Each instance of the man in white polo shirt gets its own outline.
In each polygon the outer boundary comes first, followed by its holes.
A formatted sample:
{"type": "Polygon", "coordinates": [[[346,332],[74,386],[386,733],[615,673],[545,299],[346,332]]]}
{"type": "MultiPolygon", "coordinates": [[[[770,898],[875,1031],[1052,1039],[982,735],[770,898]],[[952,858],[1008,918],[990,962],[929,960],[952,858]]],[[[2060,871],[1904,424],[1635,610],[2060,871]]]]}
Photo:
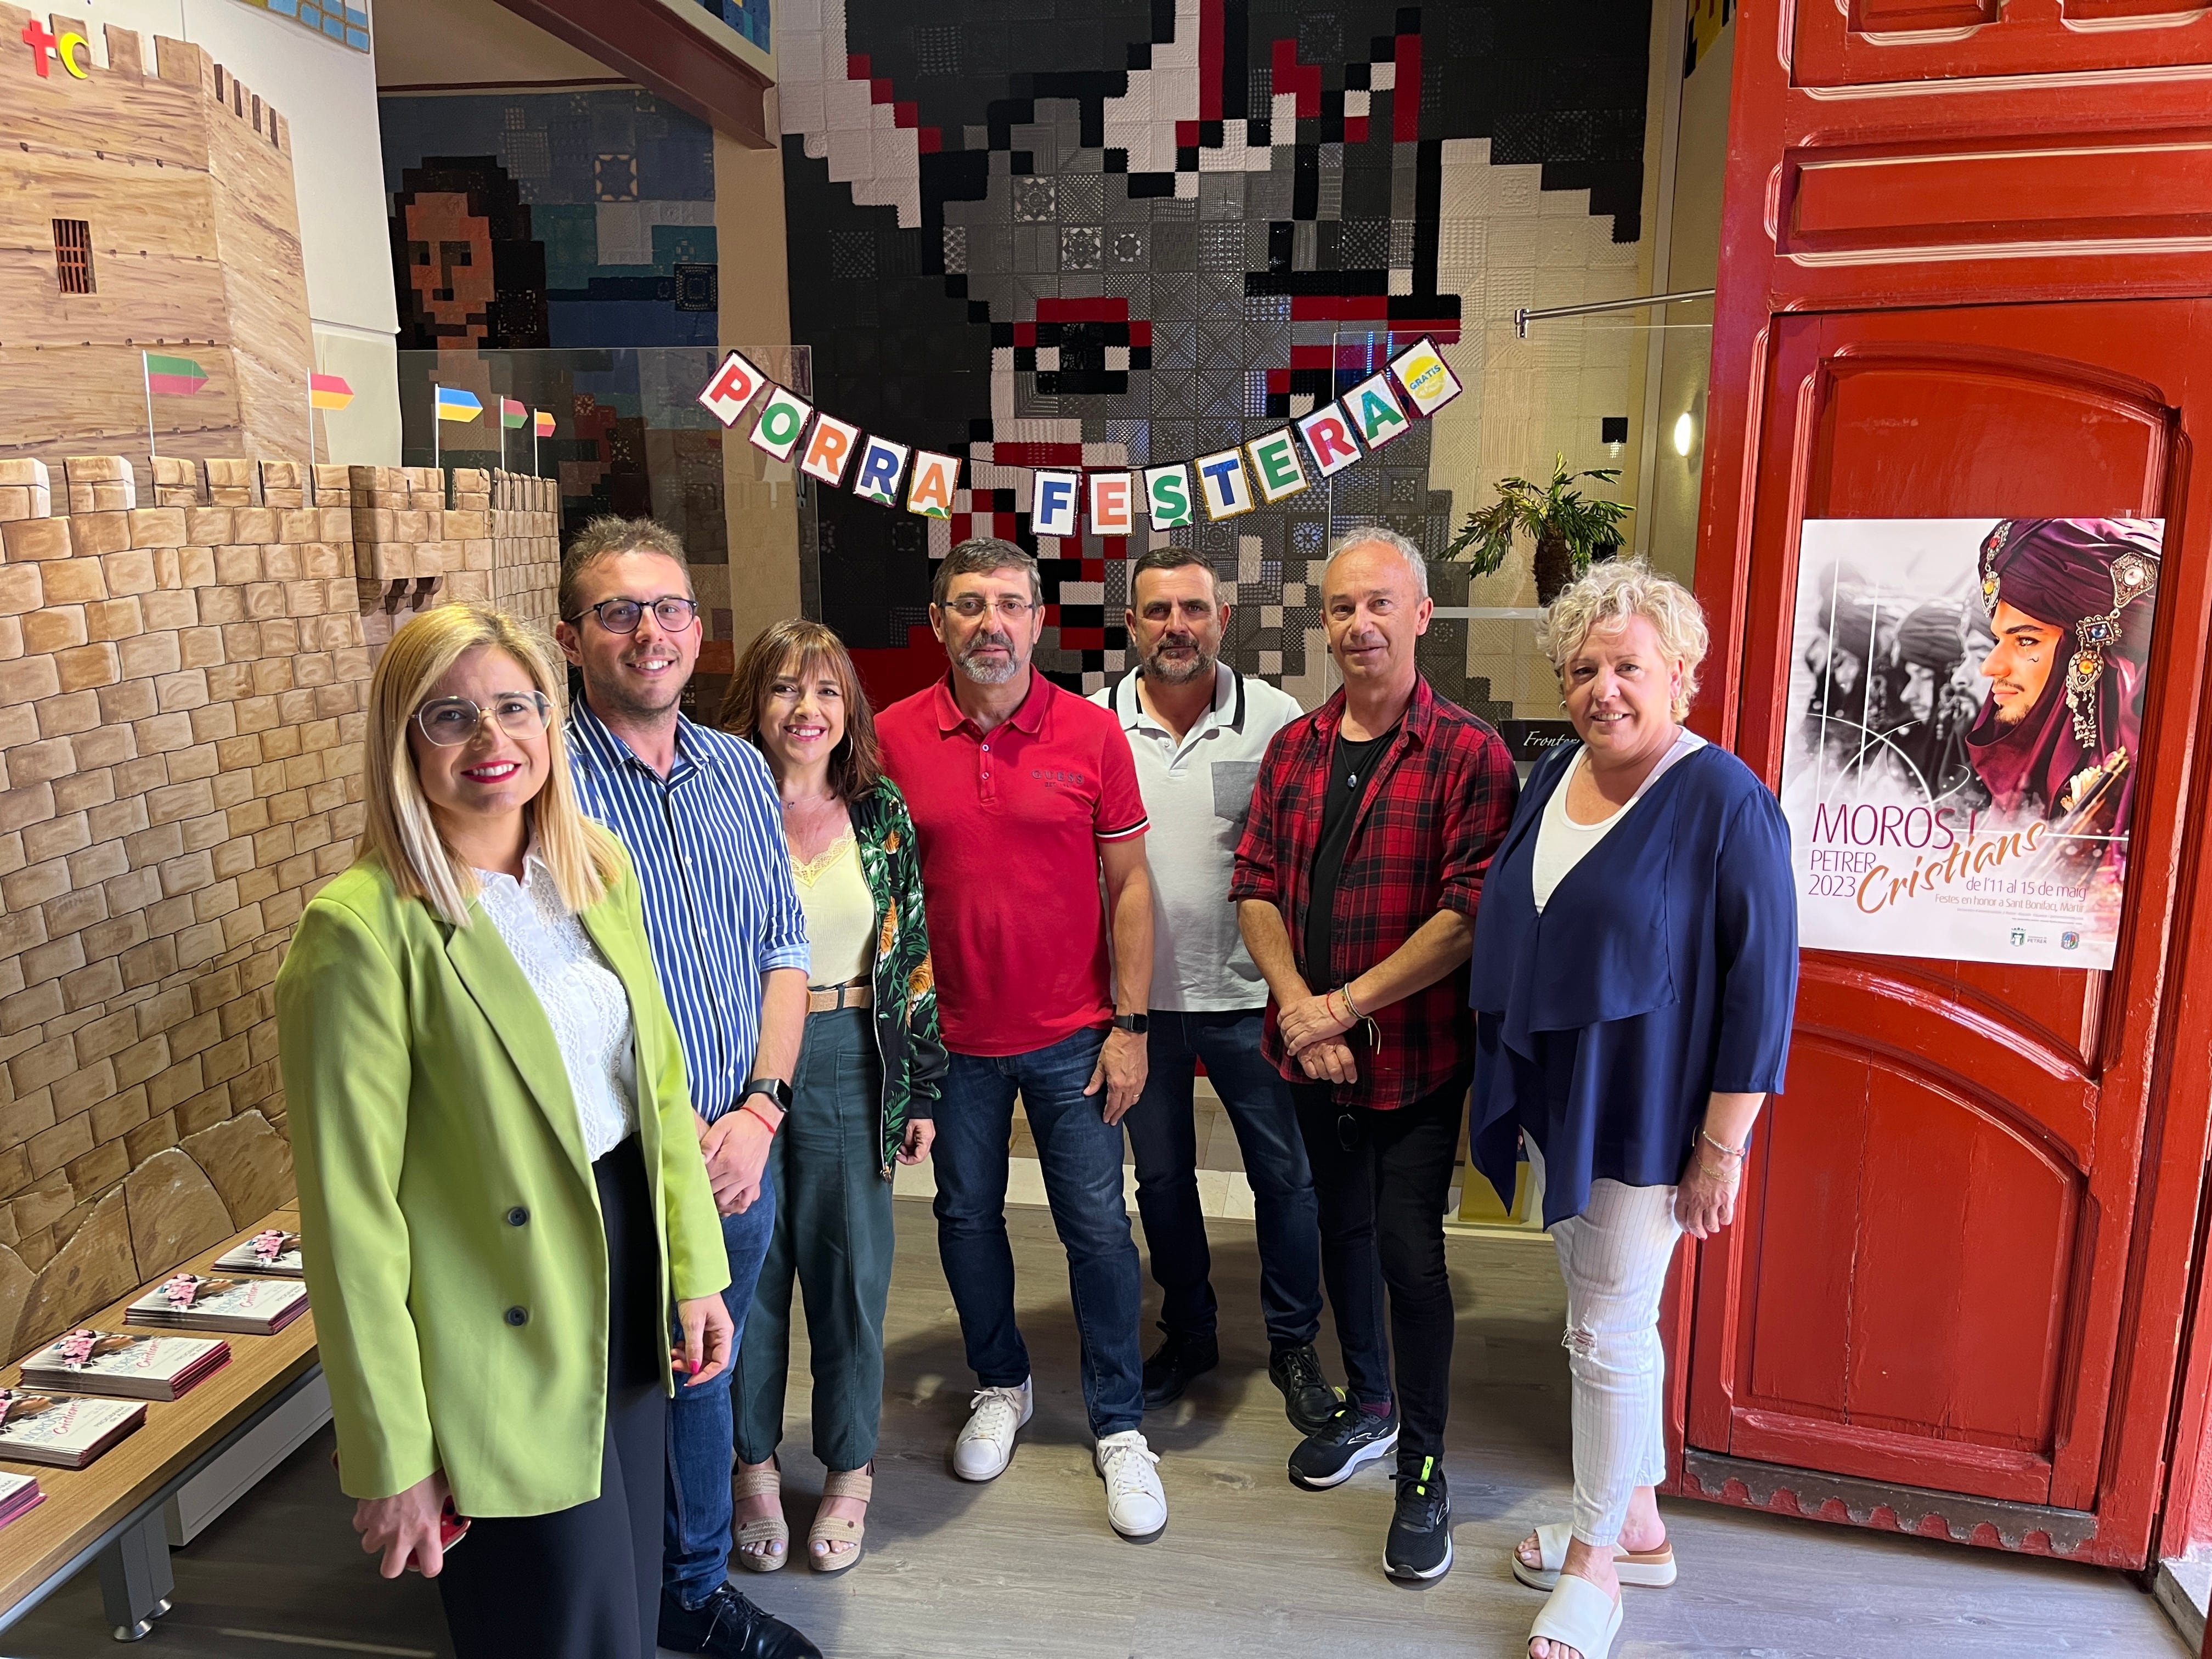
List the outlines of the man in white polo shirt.
{"type": "Polygon", "coordinates": [[[1137,668],[1093,697],[1115,713],[1127,736],[1151,827],[1154,941],[1146,1086],[1125,1121],[1137,1172],[1139,1204],[1154,1278],[1163,1290],[1163,1343],[1143,1367],[1146,1406],[1168,1404],[1218,1362],[1216,1304],[1197,1179],[1193,1094],[1196,1063],[1201,1060],[1234,1125],[1254,1198],[1271,1378],[1285,1395],[1289,1420],[1305,1434],[1326,1422],[1339,1403],[1313,1349],[1322,1310],[1317,1210],[1307,1158],[1288,1087],[1260,1051],[1267,987],[1241,939],[1228,885],[1261,760],[1273,735],[1304,712],[1290,695],[1218,659],[1230,608],[1220,603],[1214,571],[1194,549],[1166,546],[1147,552],[1133,565],[1126,624],[1137,668]]]}

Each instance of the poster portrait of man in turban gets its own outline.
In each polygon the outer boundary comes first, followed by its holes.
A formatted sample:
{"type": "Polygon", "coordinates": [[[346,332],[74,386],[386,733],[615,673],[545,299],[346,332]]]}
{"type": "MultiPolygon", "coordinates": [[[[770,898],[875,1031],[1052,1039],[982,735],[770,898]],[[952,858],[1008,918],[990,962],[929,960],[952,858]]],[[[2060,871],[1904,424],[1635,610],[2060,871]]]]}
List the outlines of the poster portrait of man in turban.
{"type": "Polygon", "coordinates": [[[2162,552],[2164,523],[2152,519],[1972,518],[1807,520],[1802,526],[1793,649],[1784,694],[1797,716],[1778,787],[1800,878],[1800,939],[1809,947],[1920,957],[2093,969],[2111,967],[2122,923],[2162,552]]]}
{"type": "Polygon", "coordinates": [[[1990,793],[1992,812],[2021,820],[2042,817],[2052,825],[2063,863],[2078,875],[2100,869],[2117,876],[2133,798],[2153,617],[2162,548],[2162,525],[2155,521],[2110,519],[2012,519],[1997,521],[1983,541],[1979,561],[1981,594],[1995,642],[1979,665],[1990,693],[1966,739],[1973,768],[1990,793]]]}

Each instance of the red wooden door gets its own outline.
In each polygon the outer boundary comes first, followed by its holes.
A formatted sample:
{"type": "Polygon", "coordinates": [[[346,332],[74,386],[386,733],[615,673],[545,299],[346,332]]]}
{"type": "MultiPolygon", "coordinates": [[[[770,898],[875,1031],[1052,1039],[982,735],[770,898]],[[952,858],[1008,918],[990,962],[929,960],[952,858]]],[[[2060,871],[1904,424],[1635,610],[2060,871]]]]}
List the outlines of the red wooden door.
{"type": "MultiPolygon", "coordinates": [[[[2138,913],[2112,973],[1808,951],[1790,1085],[1759,1145],[1742,1223],[1702,1255],[1689,1443],[1755,1462],[2076,1512],[2048,1524],[2082,1529],[2098,1486],[2148,1074],[2148,1029],[2165,940],[2158,875],[2177,859],[2173,823],[2139,822],[2130,897],[2138,913]]],[[[1923,310],[1778,319],[1761,429],[1737,750],[1769,779],[1781,772],[1799,526],[1805,519],[2051,515],[2178,518],[2176,437],[2193,420],[2212,431],[2212,386],[2175,345],[2212,330],[2212,302],[2170,301],[1923,310]]],[[[2185,710],[2200,643],[2172,635],[2189,578],[2179,574],[2156,618],[2152,695],[2164,705],[2178,666],[2185,710]]],[[[2160,771],[2159,732],[2145,744],[2144,771],[2160,771]]]]}
{"type": "Polygon", "coordinates": [[[1729,1501],[2124,1565],[2142,1565],[2154,1519],[2207,1137],[2205,1036],[2175,1025],[2208,969],[2188,943],[2203,913],[2193,849],[2206,787],[2192,758],[2205,702],[2212,501],[2191,455],[2212,430],[2211,302],[2212,203],[2212,15],[2155,0],[1785,0],[1741,10],[1698,580],[1717,638],[1698,723],[1773,782],[1780,777],[1801,526],[1808,519],[2144,515],[2167,520],[2123,936],[2110,973],[1807,951],[1790,1084],[1761,1132],[1738,1225],[1696,1253],[1674,1305],[1684,1491],[1729,1501]]]}

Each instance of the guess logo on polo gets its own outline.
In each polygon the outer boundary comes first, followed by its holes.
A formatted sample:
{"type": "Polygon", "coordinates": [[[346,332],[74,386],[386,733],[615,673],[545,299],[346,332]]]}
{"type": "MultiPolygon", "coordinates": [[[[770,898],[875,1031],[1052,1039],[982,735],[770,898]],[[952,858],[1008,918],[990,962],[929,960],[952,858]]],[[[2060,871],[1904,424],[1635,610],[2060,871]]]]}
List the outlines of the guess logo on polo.
{"type": "Polygon", "coordinates": [[[1061,786],[1081,787],[1085,781],[1084,775],[1079,771],[1060,769],[1034,768],[1030,771],[1032,778],[1042,781],[1048,787],[1061,786]]]}

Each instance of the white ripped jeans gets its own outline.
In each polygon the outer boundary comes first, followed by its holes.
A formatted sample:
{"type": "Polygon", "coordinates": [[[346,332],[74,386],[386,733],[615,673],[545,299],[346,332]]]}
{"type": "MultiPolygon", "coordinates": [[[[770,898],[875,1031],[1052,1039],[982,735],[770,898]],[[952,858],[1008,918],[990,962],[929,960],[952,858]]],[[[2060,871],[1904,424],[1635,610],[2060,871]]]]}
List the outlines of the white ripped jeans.
{"type": "Polygon", "coordinates": [[[1574,1486],[1572,1535],[1591,1547],[1608,1547],[1617,1543],[1635,1487],[1661,1484],[1666,1474],[1663,1404],[1663,1352],[1657,1328],[1659,1301],[1680,1229],[1674,1217],[1675,1187],[1633,1187],[1603,1178],[1594,1182],[1585,1210],[1552,1228],[1568,1291],[1566,1346],[1571,1371],[1574,1486]]]}

